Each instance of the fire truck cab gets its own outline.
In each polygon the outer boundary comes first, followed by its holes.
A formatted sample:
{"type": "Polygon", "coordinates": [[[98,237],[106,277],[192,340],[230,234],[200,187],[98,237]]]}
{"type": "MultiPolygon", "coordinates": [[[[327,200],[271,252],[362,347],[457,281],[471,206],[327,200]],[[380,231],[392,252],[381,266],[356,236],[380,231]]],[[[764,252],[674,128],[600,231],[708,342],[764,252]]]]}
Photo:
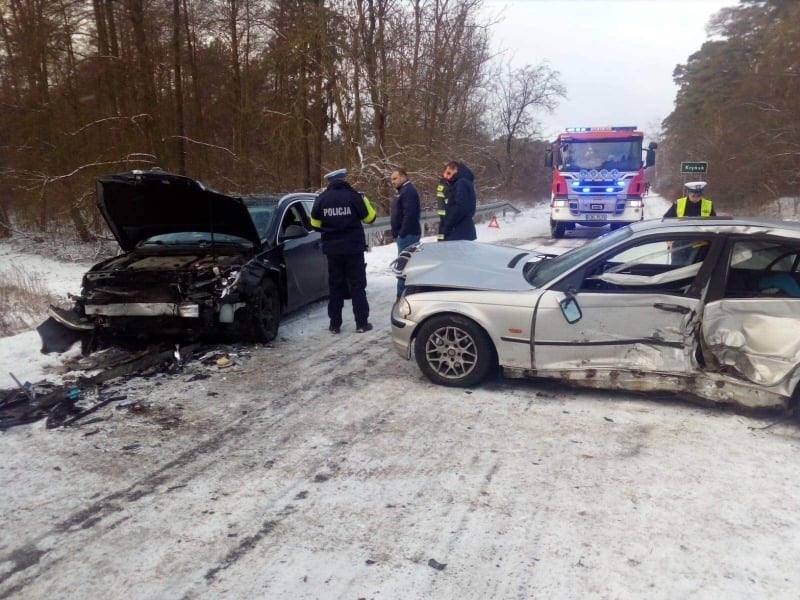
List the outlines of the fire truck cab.
{"type": "Polygon", "coordinates": [[[567,230],[574,230],[576,226],[601,227],[608,225],[613,229],[644,219],[642,195],[646,192],[645,169],[655,166],[656,142],[651,142],[643,154],[643,133],[634,126],[568,127],[546,150],[545,165],[552,169],[550,216],[551,235],[555,238],[563,238],[567,230]]]}

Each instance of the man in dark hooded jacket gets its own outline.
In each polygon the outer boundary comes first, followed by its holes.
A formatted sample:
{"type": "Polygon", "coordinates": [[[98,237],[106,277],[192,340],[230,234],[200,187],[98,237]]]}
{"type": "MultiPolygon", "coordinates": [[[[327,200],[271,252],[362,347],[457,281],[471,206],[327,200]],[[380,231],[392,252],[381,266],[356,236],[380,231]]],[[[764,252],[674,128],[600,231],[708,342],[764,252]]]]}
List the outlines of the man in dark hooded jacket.
{"type": "Polygon", "coordinates": [[[444,176],[449,182],[449,187],[444,220],[442,226],[442,233],[445,241],[462,240],[475,240],[477,236],[473,218],[476,208],[476,196],[474,186],[474,176],[472,172],[463,162],[452,161],[446,164],[444,176]]]}

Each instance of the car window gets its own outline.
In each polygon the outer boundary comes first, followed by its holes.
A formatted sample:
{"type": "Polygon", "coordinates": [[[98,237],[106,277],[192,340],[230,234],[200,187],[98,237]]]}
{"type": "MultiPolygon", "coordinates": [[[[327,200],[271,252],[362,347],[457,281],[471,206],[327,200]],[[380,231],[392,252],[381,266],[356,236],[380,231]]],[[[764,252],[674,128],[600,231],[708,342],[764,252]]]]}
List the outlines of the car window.
{"type": "Polygon", "coordinates": [[[311,229],[309,220],[301,200],[288,206],[283,215],[281,222],[280,233],[283,234],[289,226],[294,225],[300,226],[307,230],[311,229]]]}
{"type": "Polygon", "coordinates": [[[259,238],[263,240],[267,237],[270,226],[275,215],[275,204],[248,204],[247,207],[254,224],[259,235],[259,238]]]}
{"type": "Polygon", "coordinates": [[[565,253],[551,259],[547,259],[535,264],[535,268],[526,269],[525,274],[526,280],[535,287],[541,287],[566,273],[592,256],[602,253],[607,248],[634,234],[629,228],[622,228],[599,237],[580,247],[575,248],[565,253]]]}
{"type": "Polygon", "coordinates": [[[314,202],[314,198],[309,198],[301,200],[304,207],[306,214],[310,215],[313,207],[314,202]]]}
{"type": "Polygon", "coordinates": [[[169,245],[183,245],[206,244],[214,243],[221,244],[252,244],[249,240],[238,236],[221,233],[214,233],[206,231],[188,231],[184,232],[174,232],[151,236],[139,242],[138,246],[169,245]]]}
{"type": "Polygon", "coordinates": [[[724,296],[729,298],[746,297],[800,297],[800,246],[783,241],[761,240],[740,240],[733,244],[730,254],[724,296]]]}
{"type": "Polygon", "coordinates": [[[693,280],[699,272],[710,246],[710,240],[694,238],[653,241],[638,244],[604,258],[592,264],[586,269],[581,286],[582,291],[607,291],[650,292],[669,293],[683,295],[687,293],[693,280]]]}

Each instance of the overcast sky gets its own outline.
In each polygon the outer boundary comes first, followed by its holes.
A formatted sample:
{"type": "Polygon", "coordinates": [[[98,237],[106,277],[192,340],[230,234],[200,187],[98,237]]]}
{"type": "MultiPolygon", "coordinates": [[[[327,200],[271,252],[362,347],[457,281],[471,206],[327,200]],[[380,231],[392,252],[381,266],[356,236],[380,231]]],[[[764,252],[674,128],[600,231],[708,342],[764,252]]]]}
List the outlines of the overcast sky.
{"type": "Polygon", "coordinates": [[[513,66],[535,65],[545,60],[559,72],[568,94],[553,114],[542,113],[539,118],[548,139],[567,126],[618,125],[635,125],[651,135],[659,131],[661,122],[673,109],[677,88],[671,79],[675,66],[686,61],[707,39],[705,29],[710,17],[723,7],[737,5],[735,0],[488,0],[485,8],[501,21],[492,28],[495,48],[511,58],[513,66]]]}

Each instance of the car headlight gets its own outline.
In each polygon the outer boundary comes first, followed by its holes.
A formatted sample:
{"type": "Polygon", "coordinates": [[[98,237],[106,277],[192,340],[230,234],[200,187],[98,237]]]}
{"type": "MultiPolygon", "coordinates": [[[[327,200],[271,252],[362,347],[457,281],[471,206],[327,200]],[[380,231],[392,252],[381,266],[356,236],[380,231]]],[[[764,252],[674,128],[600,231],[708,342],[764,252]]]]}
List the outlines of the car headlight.
{"type": "Polygon", "coordinates": [[[404,296],[399,302],[397,309],[399,315],[404,319],[411,315],[411,307],[409,303],[404,296]]]}

